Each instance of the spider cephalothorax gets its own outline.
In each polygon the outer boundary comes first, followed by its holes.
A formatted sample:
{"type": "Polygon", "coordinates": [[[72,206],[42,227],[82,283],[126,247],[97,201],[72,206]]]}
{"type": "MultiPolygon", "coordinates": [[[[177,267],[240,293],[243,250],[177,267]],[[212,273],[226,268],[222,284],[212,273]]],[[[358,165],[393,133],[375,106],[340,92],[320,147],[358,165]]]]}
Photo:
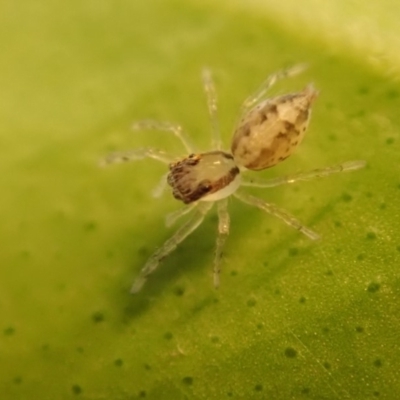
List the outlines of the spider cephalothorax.
{"type": "Polygon", "coordinates": [[[170,171],[167,178],[168,184],[173,188],[173,196],[178,200],[180,200],[187,204],[203,199],[230,186],[236,190],[239,184],[238,180],[240,171],[236,165],[232,155],[222,151],[213,151],[205,153],[192,154],[185,158],[169,165],[170,171]]]}

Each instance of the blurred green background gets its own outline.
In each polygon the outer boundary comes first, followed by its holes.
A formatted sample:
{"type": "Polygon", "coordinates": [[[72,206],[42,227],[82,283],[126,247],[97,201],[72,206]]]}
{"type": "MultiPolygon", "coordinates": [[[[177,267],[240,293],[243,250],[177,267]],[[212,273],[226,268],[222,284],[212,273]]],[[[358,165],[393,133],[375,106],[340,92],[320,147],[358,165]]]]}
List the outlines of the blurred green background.
{"type": "Polygon", "coordinates": [[[14,2],[5,0],[0,7],[0,169],[2,222],[0,229],[0,391],[2,399],[355,399],[397,399],[400,394],[400,318],[399,139],[400,3],[387,0],[378,4],[359,1],[240,1],[150,0],[145,2],[92,0],[14,2]],[[153,199],[150,193],[165,168],[152,160],[104,169],[98,168],[98,160],[114,149],[126,149],[149,145],[183,155],[179,142],[162,132],[131,133],[131,121],[150,118],[180,122],[202,149],[208,150],[210,129],[199,73],[205,64],[213,69],[218,92],[221,129],[227,147],[241,103],[270,73],[297,62],[309,62],[310,68],[301,76],[279,83],[272,93],[291,92],[312,81],[320,91],[309,132],[299,151],[282,165],[254,176],[271,177],[355,159],[367,159],[367,169],[282,188],[250,191],[292,212],[324,238],[316,244],[269,216],[232,200],[230,204],[232,231],[226,244],[220,290],[212,287],[212,263],[216,229],[215,214],[172,254],[137,297],[129,294],[130,285],[146,259],[174,230],[163,227],[165,214],[181,207],[167,192],[162,199],[153,199]]]}

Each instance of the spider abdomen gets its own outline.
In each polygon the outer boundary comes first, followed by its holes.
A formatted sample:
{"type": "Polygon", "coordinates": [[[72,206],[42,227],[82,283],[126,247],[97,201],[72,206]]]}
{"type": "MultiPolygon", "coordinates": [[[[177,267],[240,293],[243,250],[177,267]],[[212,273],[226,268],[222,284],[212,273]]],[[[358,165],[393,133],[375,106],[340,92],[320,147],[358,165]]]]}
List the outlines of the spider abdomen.
{"type": "Polygon", "coordinates": [[[233,135],[231,147],[232,153],[237,164],[251,170],[260,170],[271,167],[282,161],[291,155],[303,139],[310,118],[311,106],[317,95],[317,91],[310,84],[303,91],[265,100],[243,116],[233,135]]]}

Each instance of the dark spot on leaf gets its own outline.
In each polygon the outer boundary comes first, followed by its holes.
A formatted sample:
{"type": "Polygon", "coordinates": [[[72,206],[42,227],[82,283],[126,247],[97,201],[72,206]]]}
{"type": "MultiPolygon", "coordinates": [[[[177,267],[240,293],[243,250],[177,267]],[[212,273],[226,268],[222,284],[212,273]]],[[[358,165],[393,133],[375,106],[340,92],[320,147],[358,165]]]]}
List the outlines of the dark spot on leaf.
{"type": "Polygon", "coordinates": [[[99,311],[96,312],[92,314],[92,319],[94,323],[99,323],[103,322],[105,318],[103,313],[99,311]]]}
{"type": "Polygon", "coordinates": [[[3,332],[5,336],[11,336],[15,334],[15,328],[10,326],[10,327],[5,328],[3,332]]]}
{"type": "Polygon", "coordinates": [[[375,282],[372,282],[368,285],[367,290],[371,293],[376,293],[380,288],[380,284],[375,282]]]}
{"type": "Polygon", "coordinates": [[[347,193],[343,193],[342,196],[342,200],[345,202],[350,202],[352,200],[352,196],[351,195],[347,193]]]}
{"type": "Polygon", "coordinates": [[[342,227],[342,223],[339,221],[335,221],[334,223],[335,227],[339,227],[337,228],[342,227]]]}
{"type": "Polygon", "coordinates": [[[115,254],[113,250],[107,250],[106,253],[106,257],[107,259],[111,259],[114,258],[115,254]]]}
{"type": "Polygon", "coordinates": [[[395,99],[399,96],[399,92],[395,89],[392,89],[387,92],[387,97],[390,99],[395,99]]]}
{"type": "Polygon", "coordinates": [[[219,343],[220,340],[218,336],[212,336],[211,338],[211,342],[215,344],[215,343],[219,343]]]}
{"type": "Polygon", "coordinates": [[[377,239],[376,238],[376,234],[373,232],[368,232],[366,236],[366,239],[371,240],[377,239]]]}
{"type": "Polygon", "coordinates": [[[375,397],[379,397],[380,396],[380,392],[378,391],[374,391],[373,394],[375,397]]]}
{"type": "Polygon", "coordinates": [[[364,332],[364,328],[360,326],[357,326],[355,329],[357,333],[363,333],[364,332]]]}
{"type": "Polygon", "coordinates": [[[44,343],[46,344],[43,344],[41,348],[43,352],[44,351],[48,351],[49,349],[50,348],[48,343],[44,343]]]}
{"type": "Polygon", "coordinates": [[[123,360],[121,359],[116,359],[114,362],[114,364],[115,366],[120,367],[123,365],[123,360]]]}
{"type": "Polygon", "coordinates": [[[96,230],[97,226],[97,223],[93,221],[89,221],[84,224],[84,230],[87,231],[92,231],[96,230]]]}
{"type": "Polygon", "coordinates": [[[289,347],[285,349],[284,353],[286,357],[291,358],[295,358],[297,355],[297,351],[293,348],[291,347],[289,347]]]}
{"type": "Polygon", "coordinates": [[[22,257],[27,258],[31,256],[31,252],[28,250],[22,250],[20,253],[22,257]]]}
{"type": "Polygon", "coordinates": [[[358,94],[361,95],[365,95],[369,94],[370,90],[368,87],[364,86],[360,87],[358,90],[358,94]]]}
{"type": "Polygon", "coordinates": [[[175,287],[173,291],[175,295],[179,297],[184,295],[183,294],[185,293],[185,289],[183,287],[179,286],[175,287]]]}
{"type": "Polygon", "coordinates": [[[170,332],[166,332],[164,335],[164,339],[169,340],[171,340],[173,338],[173,334],[170,332]]]}
{"type": "Polygon", "coordinates": [[[84,351],[83,347],[80,346],[79,345],[76,349],[77,352],[81,354],[85,353],[84,352],[84,351]]]}
{"type": "Polygon", "coordinates": [[[149,252],[146,246],[140,246],[142,247],[138,248],[137,253],[139,256],[146,256],[150,253],[149,252]]]}
{"type": "Polygon", "coordinates": [[[190,385],[189,386],[193,384],[193,378],[189,376],[186,377],[185,377],[182,379],[182,383],[186,385],[190,385]]]}
{"type": "Polygon", "coordinates": [[[328,137],[328,139],[332,142],[336,142],[337,140],[337,136],[333,134],[330,134],[328,137]]]}
{"type": "Polygon", "coordinates": [[[139,398],[145,398],[147,394],[146,391],[142,390],[139,392],[139,398]]]}
{"type": "Polygon", "coordinates": [[[323,365],[325,369],[330,369],[331,368],[331,364],[327,362],[324,362],[323,365]]]}
{"type": "Polygon", "coordinates": [[[354,113],[350,113],[348,116],[351,118],[357,119],[361,118],[365,116],[365,110],[360,110],[356,111],[354,113]]]}
{"type": "Polygon", "coordinates": [[[20,376],[16,376],[15,378],[14,376],[13,383],[17,385],[18,385],[22,383],[22,377],[20,376]]]}
{"type": "Polygon", "coordinates": [[[308,388],[303,388],[301,392],[302,394],[307,395],[310,393],[310,389],[308,388]]]}
{"type": "Polygon", "coordinates": [[[304,304],[306,302],[306,298],[302,296],[301,298],[300,296],[299,303],[304,304]]]}
{"type": "Polygon", "coordinates": [[[382,210],[385,210],[387,207],[386,203],[381,203],[379,207],[381,211],[382,210]]]}
{"type": "Polygon", "coordinates": [[[328,334],[330,332],[330,328],[328,327],[324,327],[323,326],[322,331],[324,334],[328,334]]]}
{"type": "Polygon", "coordinates": [[[254,307],[256,305],[256,301],[253,299],[249,299],[247,302],[247,306],[252,307],[254,307]]]}
{"type": "Polygon", "coordinates": [[[263,386],[261,384],[257,384],[256,386],[255,384],[254,390],[257,391],[261,391],[263,390],[263,386]]]}
{"type": "Polygon", "coordinates": [[[389,145],[393,144],[394,142],[394,138],[387,138],[386,140],[386,144],[389,145]]]}
{"type": "Polygon", "coordinates": [[[237,276],[237,274],[238,274],[236,270],[232,270],[234,271],[231,271],[230,275],[233,276],[237,276]]]}
{"type": "Polygon", "coordinates": [[[76,384],[72,386],[72,390],[73,394],[78,395],[82,393],[82,389],[81,386],[80,386],[76,384]]]}
{"type": "Polygon", "coordinates": [[[382,367],[382,361],[380,359],[376,359],[373,363],[374,366],[380,368],[378,367],[382,367]]]}
{"type": "Polygon", "coordinates": [[[360,254],[357,256],[357,260],[359,261],[363,261],[365,259],[365,255],[364,254],[360,254]]]}
{"type": "Polygon", "coordinates": [[[151,371],[151,366],[148,364],[144,364],[144,368],[149,371],[150,369],[151,371]]]}
{"type": "Polygon", "coordinates": [[[289,248],[288,252],[289,254],[289,256],[296,256],[299,252],[298,248],[289,248]]]}

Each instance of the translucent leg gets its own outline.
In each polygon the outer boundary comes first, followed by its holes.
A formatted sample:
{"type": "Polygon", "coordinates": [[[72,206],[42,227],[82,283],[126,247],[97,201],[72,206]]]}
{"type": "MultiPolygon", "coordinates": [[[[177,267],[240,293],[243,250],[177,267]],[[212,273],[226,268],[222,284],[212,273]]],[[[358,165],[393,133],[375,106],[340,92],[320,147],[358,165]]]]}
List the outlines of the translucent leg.
{"type": "Polygon", "coordinates": [[[172,226],[177,220],[191,212],[198,204],[196,203],[192,203],[188,205],[175,211],[168,214],[165,219],[165,225],[168,227],[172,226]]]}
{"type": "Polygon", "coordinates": [[[210,118],[211,125],[212,141],[212,149],[219,150],[222,148],[222,142],[220,137],[220,133],[218,120],[217,113],[217,97],[214,83],[212,77],[211,71],[209,69],[205,68],[202,73],[203,82],[205,93],[206,93],[208,109],[210,118]]]}
{"type": "Polygon", "coordinates": [[[288,225],[292,227],[301,232],[308,237],[313,240],[317,240],[321,237],[317,233],[303,225],[300,221],[285,211],[279,208],[273,204],[265,202],[264,200],[239,192],[237,192],[233,195],[240,200],[245,203],[256,207],[280,219],[288,225]]]}
{"type": "Polygon", "coordinates": [[[169,239],[159,248],[158,248],[148,260],[140,272],[131,289],[131,293],[135,293],[139,292],[146,281],[148,276],[156,270],[162,260],[170,254],[177,246],[180,243],[194,231],[202,222],[206,214],[211,208],[213,203],[202,203],[198,205],[197,212],[184,224],[175,232],[173,236],[169,239]]]}
{"type": "Polygon", "coordinates": [[[267,77],[267,78],[259,88],[256,92],[246,99],[242,106],[243,113],[252,108],[266,93],[276,82],[282,79],[289,77],[294,76],[302,72],[307,68],[307,64],[298,64],[293,66],[286,69],[281,70],[267,77]]]}
{"type": "Polygon", "coordinates": [[[169,122],[165,122],[150,120],[144,120],[133,123],[132,128],[134,130],[154,130],[168,132],[173,133],[182,143],[189,154],[193,153],[195,150],[195,148],[191,142],[191,141],[184,132],[181,126],[176,124],[173,124],[169,122]]]}
{"type": "Polygon", "coordinates": [[[243,186],[263,188],[267,188],[293,183],[300,181],[305,181],[329,176],[333,174],[343,172],[350,171],[354,171],[366,167],[366,161],[360,160],[356,160],[354,161],[350,161],[337,165],[313,170],[296,174],[266,180],[254,179],[247,180],[242,178],[241,185],[243,186]]]}
{"type": "Polygon", "coordinates": [[[218,288],[220,283],[220,263],[222,255],[222,250],[226,240],[229,234],[230,224],[230,220],[229,213],[227,207],[228,204],[227,199],[225,199],[218,202],[218,220],[219,218],[218,227],[218,233],[216,247],[214,262],[213,280],[215,288],[218,288]]]}
{"type": "Polygon", "coordinates": [[[141,160],[145,158],[152,158],[167,164],[169,164],[175,160],[175,158],[163,151],[157,149],[151,148],[141,148],[127,151],[115,152],[110,154],[104,159],[100,163],[101,166],[106,166],[110,164],[127,162],[141,160]]]}
{"type": "Polygon", "coordinates": [[[169,173],[169,170],[167,173],[163,174],[160,180],[157,185],[153,188],[152,192],[152,196],[155,198],[160,198],[163,193],[167,185],[167,177],[169,173]]]}

